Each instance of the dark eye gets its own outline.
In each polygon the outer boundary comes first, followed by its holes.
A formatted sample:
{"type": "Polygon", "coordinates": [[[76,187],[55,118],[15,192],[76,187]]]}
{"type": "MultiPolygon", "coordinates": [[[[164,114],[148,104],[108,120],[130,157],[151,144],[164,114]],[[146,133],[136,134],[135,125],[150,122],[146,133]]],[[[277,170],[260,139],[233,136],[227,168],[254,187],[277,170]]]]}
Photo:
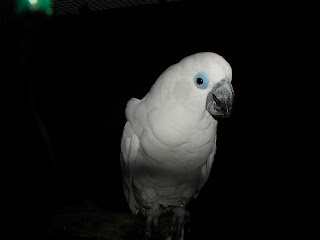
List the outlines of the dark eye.
{"type": "Polygon", "coordinates": [[[203,84],[203,79],[201,78],[197,78],[197,84],[199,85],[203,84]]]}
{"type": "Polygon", "coordinates": [[[206,74],[202,72],[198,73],[194,78],[194,82],[197,88],[202,89],[202,90],[207,88],[209,84],[210,80],[207,74],[206,74]]]}

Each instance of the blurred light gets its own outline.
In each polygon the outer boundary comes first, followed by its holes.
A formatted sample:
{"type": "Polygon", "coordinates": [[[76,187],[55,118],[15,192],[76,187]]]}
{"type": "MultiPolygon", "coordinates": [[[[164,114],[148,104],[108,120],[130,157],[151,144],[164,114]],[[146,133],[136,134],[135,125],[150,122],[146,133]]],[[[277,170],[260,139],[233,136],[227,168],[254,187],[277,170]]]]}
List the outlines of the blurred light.
{"type": "Polygon", "coordinates": [[[41,12],[47,15],[51,15],[52,13],[52,7],[51,0],[16,0],[16,12],[17,14],[21,14],[25,12],[41,12]]]}

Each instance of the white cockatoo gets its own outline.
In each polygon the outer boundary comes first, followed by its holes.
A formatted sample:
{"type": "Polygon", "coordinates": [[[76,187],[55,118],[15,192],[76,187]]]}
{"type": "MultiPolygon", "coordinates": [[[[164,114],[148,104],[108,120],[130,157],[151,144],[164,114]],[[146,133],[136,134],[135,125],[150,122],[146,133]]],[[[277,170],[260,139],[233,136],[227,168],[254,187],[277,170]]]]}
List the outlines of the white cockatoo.
{"type": "Polygon", "coordinates": [[[151,229],[152,225],[157,229],[159,216],[164,212],[173,210],[172,233],[178,239],[183,239],[183,229],[185,212],[185,207],[192,198],[196,198],[208,179],[216,150],[217,117],[225,117],[230,115],[234,94],[231,83],[232,75],[232,68],[225,59],[218,54],[207,52],[203,52],[186,57],[178,63],[171,66],[161,74],[144,98],[140,100],[135,98],[128,101],[125,111],[127,121],[124,127],[121,143],[121,151],[120,158],[123,176],[123,186],[126,199],[133,214],[141,213],[147,217],[146,230],[147,237],[151,237],[151,229]]]}

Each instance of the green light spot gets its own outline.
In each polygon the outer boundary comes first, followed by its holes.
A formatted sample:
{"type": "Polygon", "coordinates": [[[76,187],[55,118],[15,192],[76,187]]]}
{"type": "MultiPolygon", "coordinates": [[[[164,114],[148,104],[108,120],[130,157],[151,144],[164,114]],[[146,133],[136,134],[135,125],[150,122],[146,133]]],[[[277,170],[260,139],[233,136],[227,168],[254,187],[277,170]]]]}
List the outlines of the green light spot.
{"type": "Polygon", "coordinates": [[[25,12],[41,12],[46,14],[47,15],[51,15],[52,13],[52,7],[51,0],[16,0],[16,12],[17,14],[21,14],[25,12]]]}

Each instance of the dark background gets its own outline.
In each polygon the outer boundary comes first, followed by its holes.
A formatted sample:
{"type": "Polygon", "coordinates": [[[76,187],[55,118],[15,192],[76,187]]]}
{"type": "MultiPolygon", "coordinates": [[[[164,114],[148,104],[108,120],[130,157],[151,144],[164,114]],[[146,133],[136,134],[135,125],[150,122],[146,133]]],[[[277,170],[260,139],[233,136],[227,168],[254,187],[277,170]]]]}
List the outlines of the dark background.
{"type": "Polygon", "coordinates": [[[209,180],[196,201],[190,202],[189,209],[194,219],[194,232],[208,233],[212,230],[226,234],[254,234],[253,229],[266,233],[279,229],[288,211],[287,191],[292,184],[287,178],[290,99],[290,87],[298,76],[296,59],[300,57],[300,50],[296,51],[297,46],[305,45],[308,32],[309,17],[274,15],[267,11],[250,14],[246,11],[236,15],[221,12],[216,4],[189,3],[177,5],[160,5],[110,10],[94,14],[83,14],[47,17],[40,15],[27,15],[15,18],[1,26],[7,37],[3,39],[4,46],[2,59],[6,64],[3,73],[9,73],[12,92],[6,104],[13,113],[12,141],[16,147],[11,157],[14,164],[22,164],[18,168],[27,186],[19,193],[20,200],[37,196],[36,205],[45,203],[45,212],[50,214],[58,210],[74,207],[96,207],[117,212],[130,212],[122,191],[119,156],[122,131],[126,121],[124,111],[127,102],[131,97],[142,98],[149,90],[156,79],[166,68],[193,53],[205,51],[215,52],[223,56],[232,66],[235,97],[234,109],[230,118],[219,121],[218,130],[217,152],[209,180]],[[210,221],[205,220],[209,215],[210,221]]]}

